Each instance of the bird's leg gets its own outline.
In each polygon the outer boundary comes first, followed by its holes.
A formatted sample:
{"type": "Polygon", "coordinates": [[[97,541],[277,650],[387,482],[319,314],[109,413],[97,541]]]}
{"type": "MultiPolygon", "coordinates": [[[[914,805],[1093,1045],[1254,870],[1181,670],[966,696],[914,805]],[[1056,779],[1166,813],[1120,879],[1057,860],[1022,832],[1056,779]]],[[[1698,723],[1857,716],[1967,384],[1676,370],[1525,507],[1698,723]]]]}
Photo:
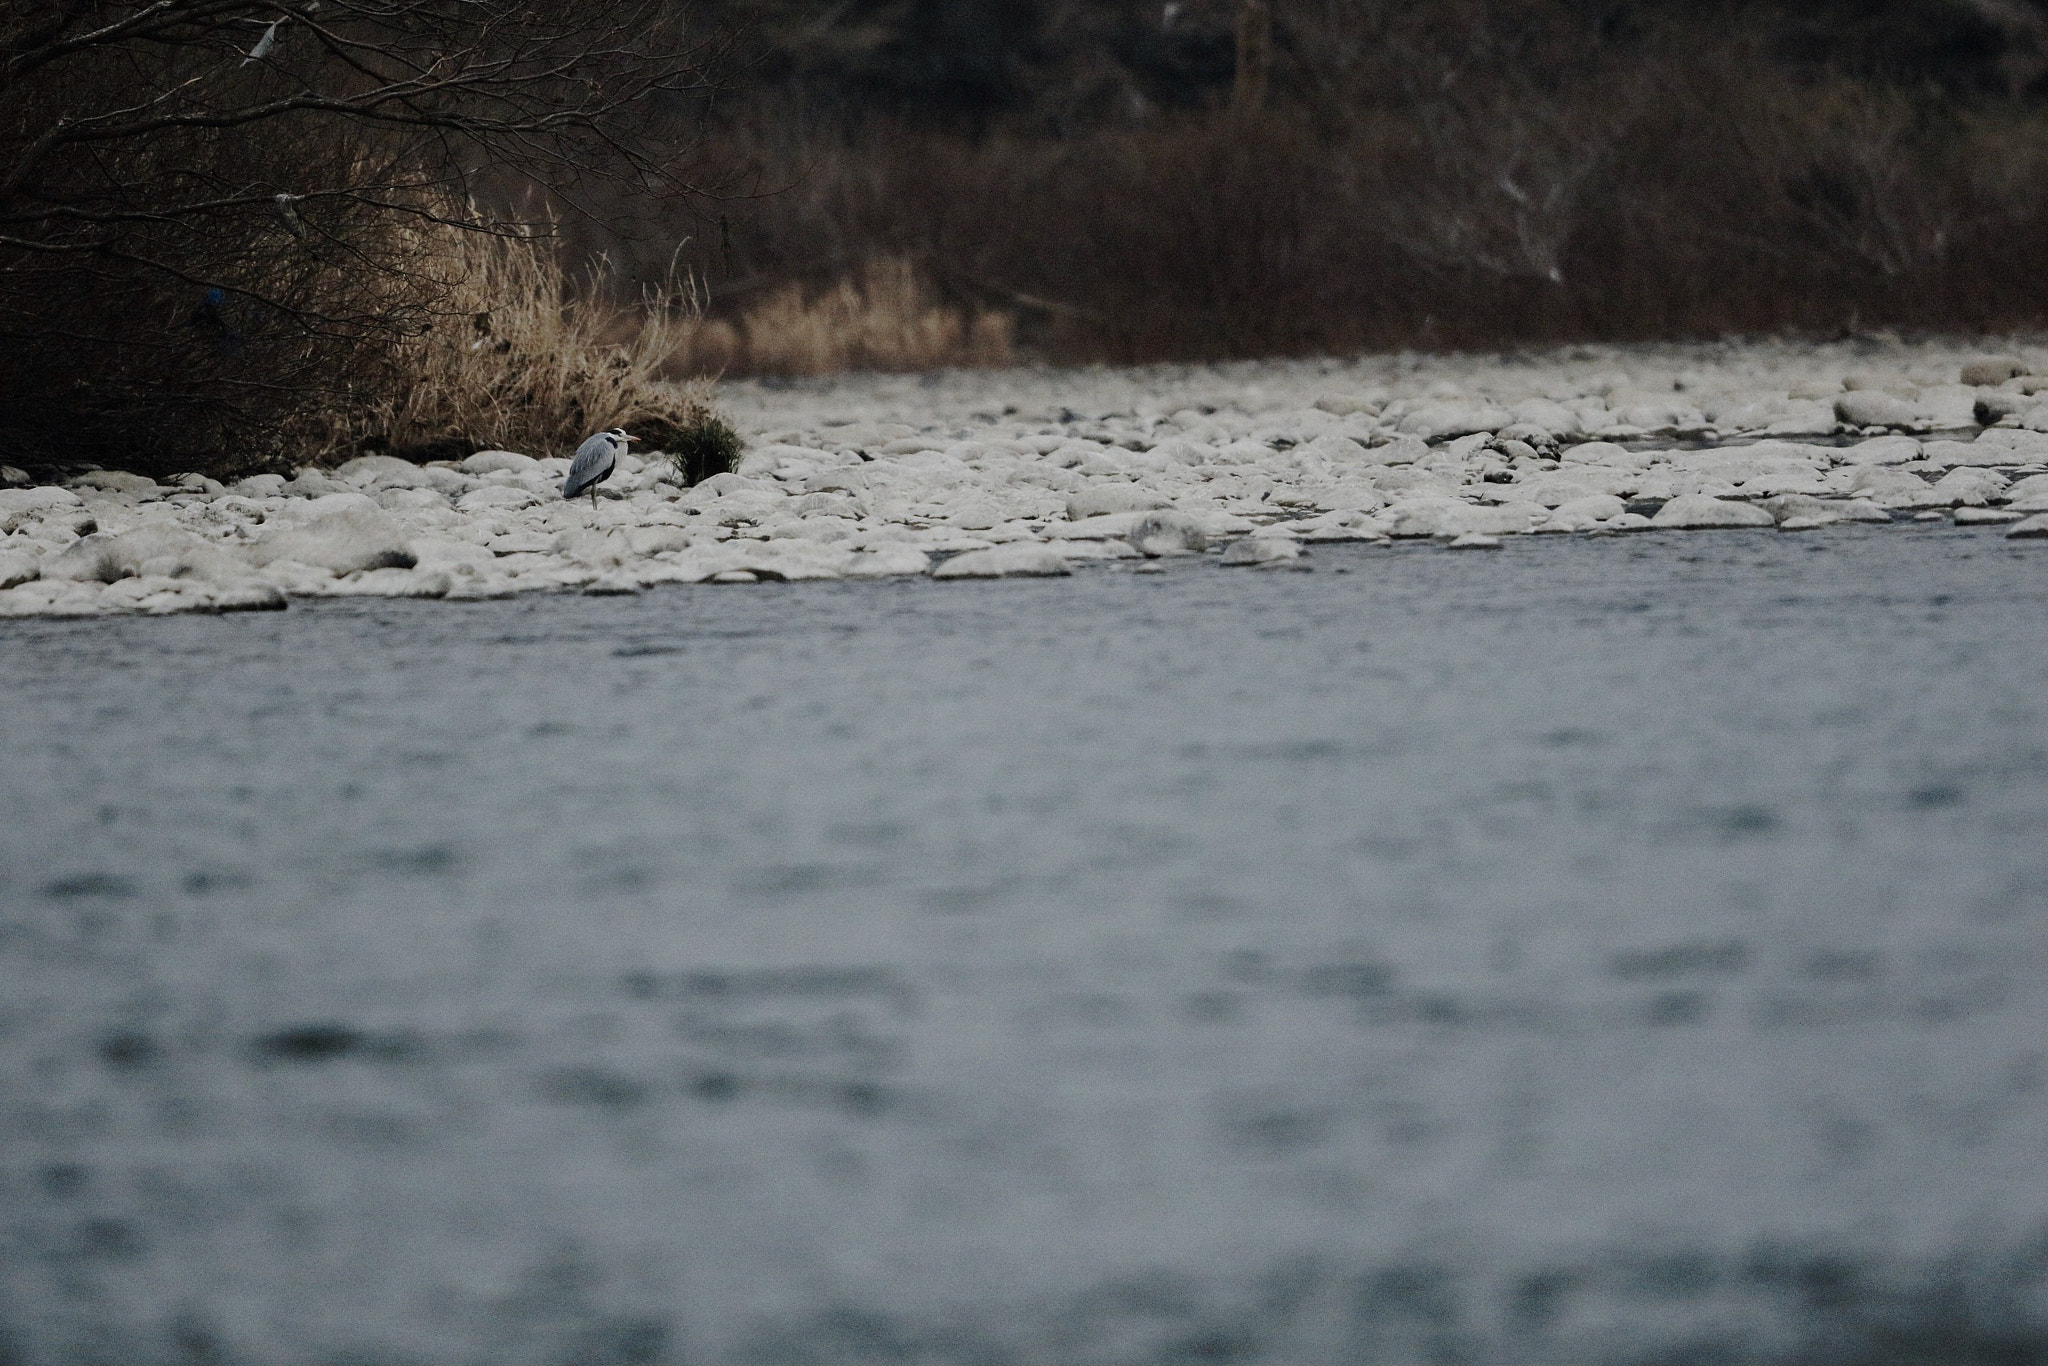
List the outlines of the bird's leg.
{"type": "Polygon", "coordinates": [[[591,488],[590,493],[594,520],[596,516],[598,498],[596,485],[594,483],[591,488]]]}

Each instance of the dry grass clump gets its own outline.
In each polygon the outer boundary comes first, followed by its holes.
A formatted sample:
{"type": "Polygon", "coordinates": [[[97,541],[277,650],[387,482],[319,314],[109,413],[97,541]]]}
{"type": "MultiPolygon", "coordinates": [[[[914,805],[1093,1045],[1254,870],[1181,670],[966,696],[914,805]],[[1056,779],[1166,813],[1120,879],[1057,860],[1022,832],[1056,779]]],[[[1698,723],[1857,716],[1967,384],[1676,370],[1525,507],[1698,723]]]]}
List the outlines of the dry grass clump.
{"type": "Polygon", "coordinates": [[[1014,319],[1008,312],[954,305],[943,301],[906,258],[882,255],[871,259],[853,276],[816,291],[797,283],[783,285],[733,319],[697,318],[678,324],[667,373],[700,375],[726,372],[798,376],[819,375],[849,370],[918,371],[944,367],[992,367],[1014,363],[1014,319]]]}
{"type": "Polygon", "coordinates": [[[669,363],[699,320],[693,310],[652,299],[630,309],[608,303],[602,277],[576,289],[548,240],[447,230],[437,242],[441,269],[453,281],[434,320],[390,356],[379,393],[358,405],[344,403],[328,414],[322,452],[337,456],[381,449],[412,458],[437,458],[495,446],[542,455],[568,452],[593,431],[625,425],[657,450],[714,420],[707,383],[677,383],[664,377],[669,363]]]}
{"type": "Polygon", "coordinates": [[[635,433],[652,449],[664,451],[689,486],[693,486],[714,475],[737,470],[744,440],[731,424],[715,412],[706,410],[692,418],[679,422],[662,419],[643,422],[635,433]]]}

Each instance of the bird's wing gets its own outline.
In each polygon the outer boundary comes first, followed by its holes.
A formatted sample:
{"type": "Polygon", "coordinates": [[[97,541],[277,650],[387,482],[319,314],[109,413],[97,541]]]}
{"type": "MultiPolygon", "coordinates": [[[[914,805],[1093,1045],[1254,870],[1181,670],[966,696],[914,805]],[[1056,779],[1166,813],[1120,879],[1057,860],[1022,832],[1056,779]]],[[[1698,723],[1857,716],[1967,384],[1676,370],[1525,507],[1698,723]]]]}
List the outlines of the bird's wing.
{"type": "Polygon", "coordinates": [[[615,453],[611,439],[602,433],[588,439],[578,448],[563,488],[564,498],[574,497],[609,476],[615,463],[615,453]]]}
{"type": "Polygon", "coordinates": [[[279,27],[283,21],[279,20],[272,22],[240,65],[245,66],[251,62],[264,59],[275,46],[279,27]]]}

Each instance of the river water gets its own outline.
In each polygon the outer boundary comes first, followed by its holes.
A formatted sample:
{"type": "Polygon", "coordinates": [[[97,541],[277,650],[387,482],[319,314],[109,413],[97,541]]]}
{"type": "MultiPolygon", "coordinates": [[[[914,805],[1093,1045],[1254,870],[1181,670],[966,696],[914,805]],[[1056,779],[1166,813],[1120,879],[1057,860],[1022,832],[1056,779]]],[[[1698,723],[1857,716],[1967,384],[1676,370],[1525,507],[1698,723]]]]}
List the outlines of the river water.
{"type": "Polygon", "coordinates": [[[1499,553],[1319,546],[1312,573],[1093,565],[1064,580],[781,584],[465,603],[326,600],[263,616],[7,623],[0,641],[6,724],[0,831],[0,1360],[18,1366],[712,1363],[2025,1362],[2048,1357],[2048,557],[1986,529],[1903,527],[1515,540],[1499,553]]]}

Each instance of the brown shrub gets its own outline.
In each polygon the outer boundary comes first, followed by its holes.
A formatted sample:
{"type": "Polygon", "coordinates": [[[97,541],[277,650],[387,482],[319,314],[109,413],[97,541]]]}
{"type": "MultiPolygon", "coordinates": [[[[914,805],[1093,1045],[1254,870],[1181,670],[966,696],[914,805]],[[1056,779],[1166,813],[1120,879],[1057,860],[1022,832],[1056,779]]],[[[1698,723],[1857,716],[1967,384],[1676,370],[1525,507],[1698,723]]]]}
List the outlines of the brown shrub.
{"type": "Polygon", "coordinates": [[[2028,329],[2048,317],[2048,109],[1996,96],[1965,102],[1835,69],[1787,64],[1738,24],[1666,14],[1641,32],[1610,37],[1567,0],[1440,0],[1427,6],[1362,6],[1338,0],[1275,5],[1274,58],[1262,109],[1222,87],[1207,109],[1094,103],[1089,119],[1051,129],[1039,115],[976,129],[874,115],[811,122],[771,99],[727,121],[716,154],[761,195],[738,200],[688,260],[713,289],[706,351],[737,372],[908,363],[926,346],[865,349],[849,295],[871,261],[910,262],[937,308],[1013,315],[1020,352],[1066,361],[1180,359],[1407,346],[1499,346],[1583,338],[1635,339],[1854,328],[2028,329]],[[786,340],[754,348],[754,331],[786,340]]]}

